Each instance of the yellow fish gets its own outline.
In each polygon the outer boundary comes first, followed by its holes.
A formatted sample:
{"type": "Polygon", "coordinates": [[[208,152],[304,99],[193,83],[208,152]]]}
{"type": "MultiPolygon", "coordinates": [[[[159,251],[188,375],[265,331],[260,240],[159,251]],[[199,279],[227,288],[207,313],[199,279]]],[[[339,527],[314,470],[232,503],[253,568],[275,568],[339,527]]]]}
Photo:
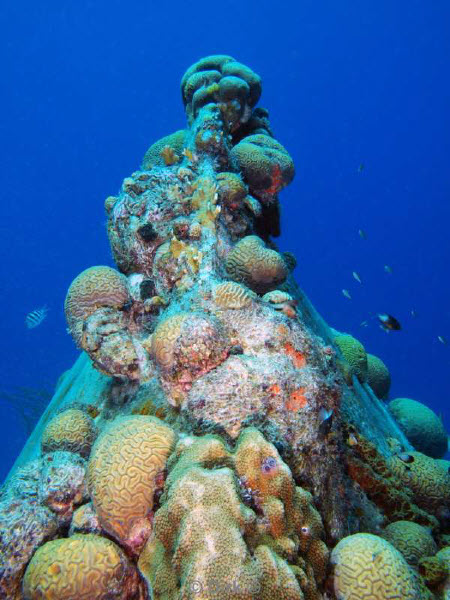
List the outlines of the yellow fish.
{"type": "Polygon", "coordinates": [[[347,298],[350,300],[352,299],[350,294],[348,290],[344,289],[342,289],[342,294],[347,298]]]}
{"type": "Polygon", "coordinates": [[[363,239],[367,239],[367,235],[365,231],[361,229],[359,229],[358,234],[359,232],[359,236],[363,239]]]}
{"type": "Polygon", "coordinates": [[[354,279],[360,283],[361,284],[362,282],[360,277],[358,273],[354,271],[353,270],[352,276],[353,274],[354,279]]]}
{"type": "Polygon", "coordinates": [[[392,268],[388,265],[384,265],[384,271],[389,274],[392,274],[392,268]]]}
{"type": "Polygon", "coordinates": [[[447,345],[447,341],[444,337],[439,335],[438,338],[438,339],[442,344],[447,345]]]}

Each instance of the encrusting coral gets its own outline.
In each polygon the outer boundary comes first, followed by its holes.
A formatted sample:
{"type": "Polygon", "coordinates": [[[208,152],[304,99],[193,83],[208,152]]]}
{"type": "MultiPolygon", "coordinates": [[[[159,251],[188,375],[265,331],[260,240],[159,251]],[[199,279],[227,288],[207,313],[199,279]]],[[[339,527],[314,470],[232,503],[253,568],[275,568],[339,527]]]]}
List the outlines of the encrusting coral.
{"type": "Polygon", "coordinates": [[[197,61],[185,74],[180,85],[188,126],[151,144],[138,171],[125,178],[117,194],[106,199],[107,231],[117,270],[103,265],[86,269],[70,284],[65,304],[68,328],[83,355],[58,384],[55,396],[0,494],[0,597],[10,600],[73,600],[80,598],[115,600],[335,600],[442,597],[450,581],[448,556],[435,551],[450,540],[450,464],[431,458],[443,452],[430,428],[423,430],[437,449],[420,452],[426,450],[405,429],[406,437],[382,401],[388,394],[390,378],[386,367],[353,337],[330,329],[292,278],[297,262],[290,252],[279,252],[272,238],[280,235],[280,191],[294,178],[294,165],[286,149],[274,138],[267,110],[256,106],[262,90],[260,76],[228,55],[213,55],[197,61]]]}

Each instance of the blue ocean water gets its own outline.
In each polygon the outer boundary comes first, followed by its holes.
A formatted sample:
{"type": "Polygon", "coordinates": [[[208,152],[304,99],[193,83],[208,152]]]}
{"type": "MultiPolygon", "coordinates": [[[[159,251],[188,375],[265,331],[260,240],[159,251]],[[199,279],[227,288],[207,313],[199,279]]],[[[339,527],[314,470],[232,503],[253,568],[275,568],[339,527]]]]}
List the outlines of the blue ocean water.
{"type": "MultiPolygon", "coordinates": [[[[0,392],[22,394],[30,406],[30,390],[51,390],[60,374],[72,364],[78,354],[64,324],[63,301],[70,282],[82,269],[95,264],[113,265],[105,229],[104,198],[117,192],[123,178],[136,169],[149,144],[185,125],[179,80],[189,65],[206,54],[225,53],[250,66],[264,79],[261,105],[269,109],[274,133],[295,159],[297,173],[293,184],[282,193],[282,249],[293,251],[298,259],[297,280],[330,325],[359,337],[369,351],[383,358],[392,373],[391,397],[408,396],[426,403],[442,415],[450,430],[449,386],[450,342],[449,224],[450,220],[450,39],[448,32],[450,5],[444,1],[299,1],[156,2],[132,0],[33,3],[4,0],[2,42],[4,53],[1,100],[2,159],[1,272],[0,300],[2,329],[0,392]],[[386,335],[371,317],[382,310],[395,315],[404,328],[386,335]],[[49,315],[39,327],[26,329],[25,314],[46,304],[49,315]],[[343,287],[351,293],[351,301],[342,295],[343,287]],[[353,278],[352,271],[359,273],[362,285],[353,278]],[[449,346],[439,342],[438,335],[448,339],[449,346]],[[357,233],[360,228],[368,235],[365,240],[357,233]]],[[[8,401],[0,401],[1,481],[28,437],[22,417],[8,401]]]]}

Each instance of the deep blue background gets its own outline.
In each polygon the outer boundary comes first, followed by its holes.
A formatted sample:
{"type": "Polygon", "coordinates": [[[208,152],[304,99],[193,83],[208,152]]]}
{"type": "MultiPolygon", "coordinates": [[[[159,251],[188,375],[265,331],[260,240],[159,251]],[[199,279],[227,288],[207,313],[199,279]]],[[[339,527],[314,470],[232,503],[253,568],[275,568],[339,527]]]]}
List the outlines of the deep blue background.
{"type": "MultiPolygon", "coordinates": [[[[104,198],[117,192],[123,178],[136,169],[149,144],[185,124],[178,83],[186,67],[205,54],[227,53],[250,66],[264,78],[261,105],[269,108],[274,132],[296,160],[297,175],[293,184],[282,193],[283,223],[282,248],[294,251],[299,259],[297,279],[330,325],[358,336],[369,351],[381,356],[389,366],[393,377],[392,396],[411,396],[442,412],[450,429],[449,386],[450,346],[441,345],[436,336],[450,336],[449,280],[450,118],[450,38],[448,34],[450,7],[448,0],[308,1],[276,2],[267,0],[206,2],[82,1],[63,0],[40,3],[10,0],[3,3],[1,100],[1,155],[2,185],[0,229],[1,389],[52,384],[78,355],[66,331],[62,307],[68,284],[82,269],[95,264],[112,264],[105,229],[104,198]],[[366,330],[359,323],[379,311],[389,311],[403,322],[403,332],[385,335],[372,319],[366,330]],[[43,325],[31,331],[24,328],[25,313],[47,302],[50,313],[43,325]],[[354,298],[350,301],[342,296],[341,289],[347,287],[354,298]],[[353,269],[361,274],[362,286],[351,277],[353,269]],[[367,232],[367,241],[357,236],[360,227],[367,232]],[[392,266],[393,275],[384,273],[384,264],[392,266]],[[409,315],[412,307],[418,312],[415,320],[409,315]]],[[[1,480],[27,437],[20,419],[10,407],[0,404],[1,480]]]]}

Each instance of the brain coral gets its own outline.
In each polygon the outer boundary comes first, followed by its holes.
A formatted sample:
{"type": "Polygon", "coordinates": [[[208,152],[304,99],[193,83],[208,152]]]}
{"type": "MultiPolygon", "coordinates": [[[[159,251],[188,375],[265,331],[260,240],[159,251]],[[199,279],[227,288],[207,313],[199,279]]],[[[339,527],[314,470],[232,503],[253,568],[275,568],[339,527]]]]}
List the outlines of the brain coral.
{"type": "Polygon", "coordinates": [[[149,532],[147,519],[153,506],[153,498],[157,485],[157,476],[164,470],[167,458],[171,452],[175,439],[173,430],[155,417],[137,415],[116,418],[100,435],[93,447],[88,467],[88,485],[91,497],[100,522],[105,530],[132,550],[141,546],[149,532]]]}
{"type": "Polygon", "coordinates": [[[352,336],[347,334],[340,334],[334,338],[334,341],[340,350],[344,358],[350,366],[353,374],[357,377],[360,382],[366,381],[367,377],[367,356],[363,345],[356,339],[352,336]]]}
{"type": "Polygon", "coordinates": [[[85,270],[76,277],[71,284],[67,293],[64,307],[69,330],[77,344],[81,346],[83,322],[100,307],[122,308],[130,299],[127,284],[127,279],[117,271],[107,266],[95,266],[85,270]]]}
{"type": "Polygon", "coordinates": [[[391,379],[389,371],[384,362],[376,356],[368,353],[367,356],[367,382],[378,398],[385,399],[388,395],[391,383],[391,379]]]}
{"type": "Polygon", "coordinates": [[[420,507],[435,513],[441,507],[450,505],[450,474],[442,466],[438,461],[418,452],[410,452],[406,454],[395,455],[390,459],[389,463],[394,473],[401,481],[406,486],[413,492],[414,500],[420,507]]]}
{"type": "Polygon", "coordinates": [[[226,268],[228,273],[234,280],[239,281],[245,284],[256,292],[263,294],[275,288],[285,280],[288,274],[288,270],[282,256],[276,251],[266,248],[263,241],[257,236],[251,236],[245,237],[239,241],[229,253],[226,260],[226,268]]]}
{"type": "Polygon", "coordinates": [[[447,452],[447,434],[441,421],[437,415],[429,408],[420,402],[407,398],[397,398],[389,403],[389,409],[410,442],[416,450],[434,458],[440,458],[447,452]]]}
{"type": "Polygon", "coordinates": [[[166,378],[189,384],[195,378],[214,368],[226,358],[227,350],[227,341],[226,336],[218,320],[205,314],[199,313],[177,313],[160,322],[152,335],[151,348],[151,354],[166,378]]]}
{"type": "Polygon", "coordinates": [[[360,533],[343,538],[332,551],[331,561],[334,566],[334,588],[338,600],[386,600],[390,599],[407,600],[420,600],[421,596],[415,575],[399,551],[394,548],[390,543],[377,536],[364,533],[360,533]]]}
{"type": "Polygon", "coordinates": [[[244,286],[235,282],[224,282],[224,283],[217,285],[214,290],[214,299],[216,304],[223,309],[239,309],[247,307],[253,302],[254,294],[244,286]]]}
{"type": "Polygon", "coordinates": [[[67,409],[55,416],[46,426],[42,435],[41,446],[43,452],[51,452],[60,450],[77,453],[84,457],[88,457],[93,443],[96,436],[96,429],[93,419],[83,411],[78,409],[67,409]]]}
{"type": "Polygon", "coordinates": [[[382,534],[382,537],[392,544],[396,548],[400,551],[406,560],[411,565],[417,565],[421,557],[434,555],[437,551],[437,547],[431,534],[428,529],[416,523],[409,521],[397,521],[387,525],[382,534]]]}
{"type": "Polygon", "coordinates": [[[162,154],[163,150],[167,147],[171,148],[175,155],[180,157],[187,138],[187,130],[179,130],[160,139],[151,145],[145,154],[142,163],[142,170],[149,170],[156,166],[165,166],[164,158],[162,154]]]}
{"type": "Polygon", "coordinates": [[[274,195],[293,180],[295,172],[293,161],[284,147],[272,137],[262,134],[257,134],[246,137],[231,149],[231,156],[239,168],[252,193],[258,196],[266,194],[274,195]]]}
{"type": "Polygon", "coordinates": [[[28,566],[24,577],[23,588],[25,600],[105,600],[133,600],[138,598],[138,574],[121,549],[108,539],[92,534],[85,535],[77,534],[71,537],[48,542],[37,550],[28,566]]]}

